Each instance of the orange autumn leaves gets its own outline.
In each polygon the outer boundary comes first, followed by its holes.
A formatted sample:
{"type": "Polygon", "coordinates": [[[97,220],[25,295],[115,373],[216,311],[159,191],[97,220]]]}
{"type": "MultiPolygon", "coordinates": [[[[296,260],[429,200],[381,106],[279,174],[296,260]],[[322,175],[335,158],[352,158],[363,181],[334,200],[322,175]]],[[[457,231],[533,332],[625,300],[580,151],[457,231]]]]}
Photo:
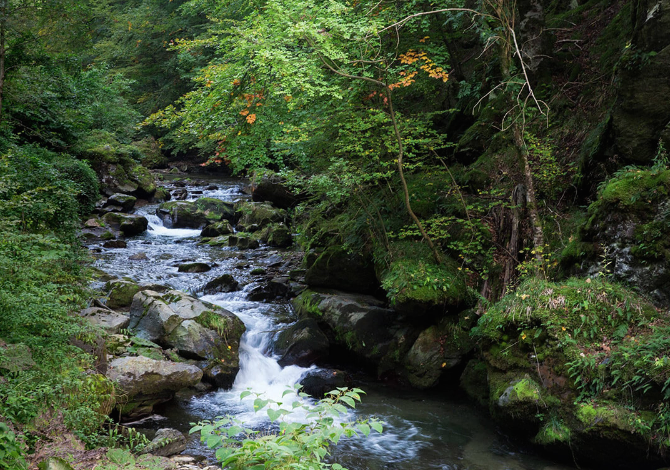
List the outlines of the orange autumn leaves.
{"type": "MultiPolygon", "coordinates": [[[[444,82],[448,81],[449,75],[442,67],[437,66],[434,61],[429,58],[426,52],[410,50],[399,56],[400,62],[403,64],[411,65],[417,62],[422,62],[419,68],[428,74],[431,78],[440,79],[444,82]]],[[[418,72],[415,71],[408,74],[404,72],[399,73],[404,77],[394,86],[407,86],[414,82],[414,78],[418,72]]]]}
{"type": "MultiPolygon", "coordinates": [[[[244,93],[241,97],[246,103],[247,107],[240,112],[240,115],[244,116],[247,123],[252,124],[256,123],[257,117],[256,113],[253,113],[249,110],[254,106],[259,107],[263,105],[261,101],[264,97],[263,91],[254,94],[250,93],[244,93]]],[[[239,85],[239,80],[238,83],[233,82],[233,85],[239,85]]]]}

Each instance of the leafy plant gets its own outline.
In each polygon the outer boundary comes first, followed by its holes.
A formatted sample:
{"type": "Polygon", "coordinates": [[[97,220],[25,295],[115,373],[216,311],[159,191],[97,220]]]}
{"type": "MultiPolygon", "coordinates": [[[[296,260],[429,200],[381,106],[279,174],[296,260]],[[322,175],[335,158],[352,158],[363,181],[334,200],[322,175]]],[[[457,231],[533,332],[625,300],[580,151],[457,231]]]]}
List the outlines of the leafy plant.
{"type": "Polygon", "coordinates": [[[282,396],[291,398],[288,404],[265,398],[248,390],[241,394],[241,400],[255,394],[253,405],[255,412],[265,410],[271,422],[279,424],[263,432],[246,427],[239,420],[230,416],[211,421],[204,421],[193,427],[190,432],[200,432],[202,441],[211,449],[216,450],[216,458],[224,468],[233,469],[324,469],[343,470],[342,466],[336,463],[331,465],[325,462],[330,446],[338,443],[342,437],[348,438],[359,435],[368,436],[372,430],[382,433],[382,423],[373,418],[368,420],[347,421],[346,416],[349,408],[355,408],[356,402],[360,402],[363,391],[359,389],[339,388],[328,393],[327,397],[314,404],[308,401],[308,395],[300,391],[300,385],[293,389],[287,389],[282,396]],[[303,415],[306,422],[294,421],[291,416],[299,412],[303,415]]]}

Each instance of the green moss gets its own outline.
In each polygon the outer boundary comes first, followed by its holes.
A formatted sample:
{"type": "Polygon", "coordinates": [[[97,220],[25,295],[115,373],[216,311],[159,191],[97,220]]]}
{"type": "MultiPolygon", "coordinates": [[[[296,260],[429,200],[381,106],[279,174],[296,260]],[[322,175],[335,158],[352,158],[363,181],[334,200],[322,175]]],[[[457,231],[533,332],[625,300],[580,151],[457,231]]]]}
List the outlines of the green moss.
{"type": "Polygon", "coordinates": [[[532,441],[538,444],[545,445],[559,443],[568,443],[572,433],[569,427],[562,422],[552,418],[547,424],[545,424],[532,441]]]}
{"type": "Polygon", "coordinates": [[[650,204],[667,199],[670,189],[670,169],[660,170],[646,170],[633,168],[619,174],[608,182],[601,190],[599,200],[595,204],[596,209],[599,205],[606,204],[617,206],[620,210],[631,211],[647,211],[650,204]]]}
{"type": "Polygon", "coordinates": [[[320,301],[319,300],[318,294],[308,289],[297,296],[293,301],[293,306],[300,317],[307,316],[318,319],[323,316],[323,312],[319,308],[320,301]]]}

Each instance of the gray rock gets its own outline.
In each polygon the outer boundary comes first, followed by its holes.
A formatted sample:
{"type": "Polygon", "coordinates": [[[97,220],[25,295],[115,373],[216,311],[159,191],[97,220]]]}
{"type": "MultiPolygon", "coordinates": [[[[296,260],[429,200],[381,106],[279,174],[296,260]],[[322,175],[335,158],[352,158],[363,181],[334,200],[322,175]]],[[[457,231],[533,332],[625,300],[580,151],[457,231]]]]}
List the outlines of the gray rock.
{"type": "Polygon", "coordinates": [[[175,429],[169,428],[158,429],[154,438],[142,452],[143,454],[150,453],[153,455],[168,457],[179,454],[185,450],[187,445],[186,438],[183,433],[175,429]]]}
{"type": "Polygon", "coordinates": [[[110,334],[118,334],[122,329],[126,329],[128,327],[130,320],[129,316],[101,308],[93,307],[81,311],[80,315],[86,319],[86,321],[93,325],[98,326],[110,334]]]}
{"type": "Polygon", "coordinates": [[[137,200],[134,196],[129,195],[121,193],[115,193],[109,197],[104,206],[104,207],[115,206],[120,206],[123,212],[127,212],[132,210],[137,200]]]}
{"type": "Polygon", "coordinates": [[[146,231],[148,227],[148,221],[145,217],[135,214],[113,213],[108,213],[103,216],[103,220],[108,228],[114,231],[118,231],[122,232],[124,236],[132,236],[140,234],[146,231]]]}
{"type": "Polygon", "coordinates": [[[274,353],[282,356],[278,363],[283,367],[290,365],[298,365],[303,367],[307,367],[327,358],[329,350],[329,342],[327,336],[321,331],[315,319],[310,318],[304,318],[280,332],[274,344],[274,353]]]}
{"type": "Polygon", "coordinates": [[[179,266],[178,271],[186,273],[201,273],[209,271],[212,269],[208,264],[196,262],[197,263],[186,263],[179,266]]]}
{"type": "Polygon", "coordinates": [[[224,274],[210,281],[205,285],[204,289],[204,293],[208,295],[225,292],[231,292],[235,291],[239,289],[239,283],[234,279],[232,275],[228,274],[224,274]]]}

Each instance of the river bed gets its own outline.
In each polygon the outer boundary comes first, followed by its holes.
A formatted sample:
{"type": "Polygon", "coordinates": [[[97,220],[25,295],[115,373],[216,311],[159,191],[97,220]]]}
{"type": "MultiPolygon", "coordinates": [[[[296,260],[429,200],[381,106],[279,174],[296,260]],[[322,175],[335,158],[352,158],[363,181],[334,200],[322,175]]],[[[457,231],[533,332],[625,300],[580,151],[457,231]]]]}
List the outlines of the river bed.
{"type": "MultiPolygon", "coordinates": [[[[135,211],[149,219],[149,230],[143,235],[127,239],[128,245],[126,249],[105,249],[96,244],[90,247],[97,255],[96,267],[116,277],[128,277],[138,282],[154,282],[187,292],[228,309],[239,317],[247,327],[240,346],[240,371],[231,390],[216,390],[201,394],[179,394],[175,400],[160,410],[161,415],[141,423],[140,427],[173,427],[187,433],[193,422],[228,414],[234,415],[251,426],[261,428],[268,426],[267,415],[253,412],[251,400],[240,401],[240,392],[249,389],[279,400],[283,391],[297,383],[307,371],[316,367],[279,366],[270,349],[274,332],[296,319],[289,302],[255,302],[247,300],[247,293],[263,281],[251,273],[254,268],[281,269],[287,253],[262,246],[254,251],[198,245],[200,230],[166,228],[155,214],[156,205],[149,205],[135,211]],[[226,273],[232,274],[243,290],[230,293],[202,296],[202,288],[207,281],[226,273]],[[178,273],[178,264],[198,261],[214,266],[212,270],[204,273],[178,273]],[[130,260],[131,255],[146,253],[146,261],[130,260]]],[[[333,451],[333,459],[351,470],[406,469],[479,470],[567,470],[573,468],[548,461],[509,441],[483,413],[462,397],[447,395],[443,392],[423,392],[386,386],[366,377],[357,376],[356,386],[366,391],[363,402],[347,419],[375,416],[384,422],[384,432],[380,435],[373,432],[368,438],[343,440],[333,451]]],[[[241,180],[216,180],[217,189],[187,186],[191,200],[200,197],[214,197],[229,201],[247,198],[241,180]]],[[[192,434],[186,453],[212,458],[211,452],[192,434]]]]}

